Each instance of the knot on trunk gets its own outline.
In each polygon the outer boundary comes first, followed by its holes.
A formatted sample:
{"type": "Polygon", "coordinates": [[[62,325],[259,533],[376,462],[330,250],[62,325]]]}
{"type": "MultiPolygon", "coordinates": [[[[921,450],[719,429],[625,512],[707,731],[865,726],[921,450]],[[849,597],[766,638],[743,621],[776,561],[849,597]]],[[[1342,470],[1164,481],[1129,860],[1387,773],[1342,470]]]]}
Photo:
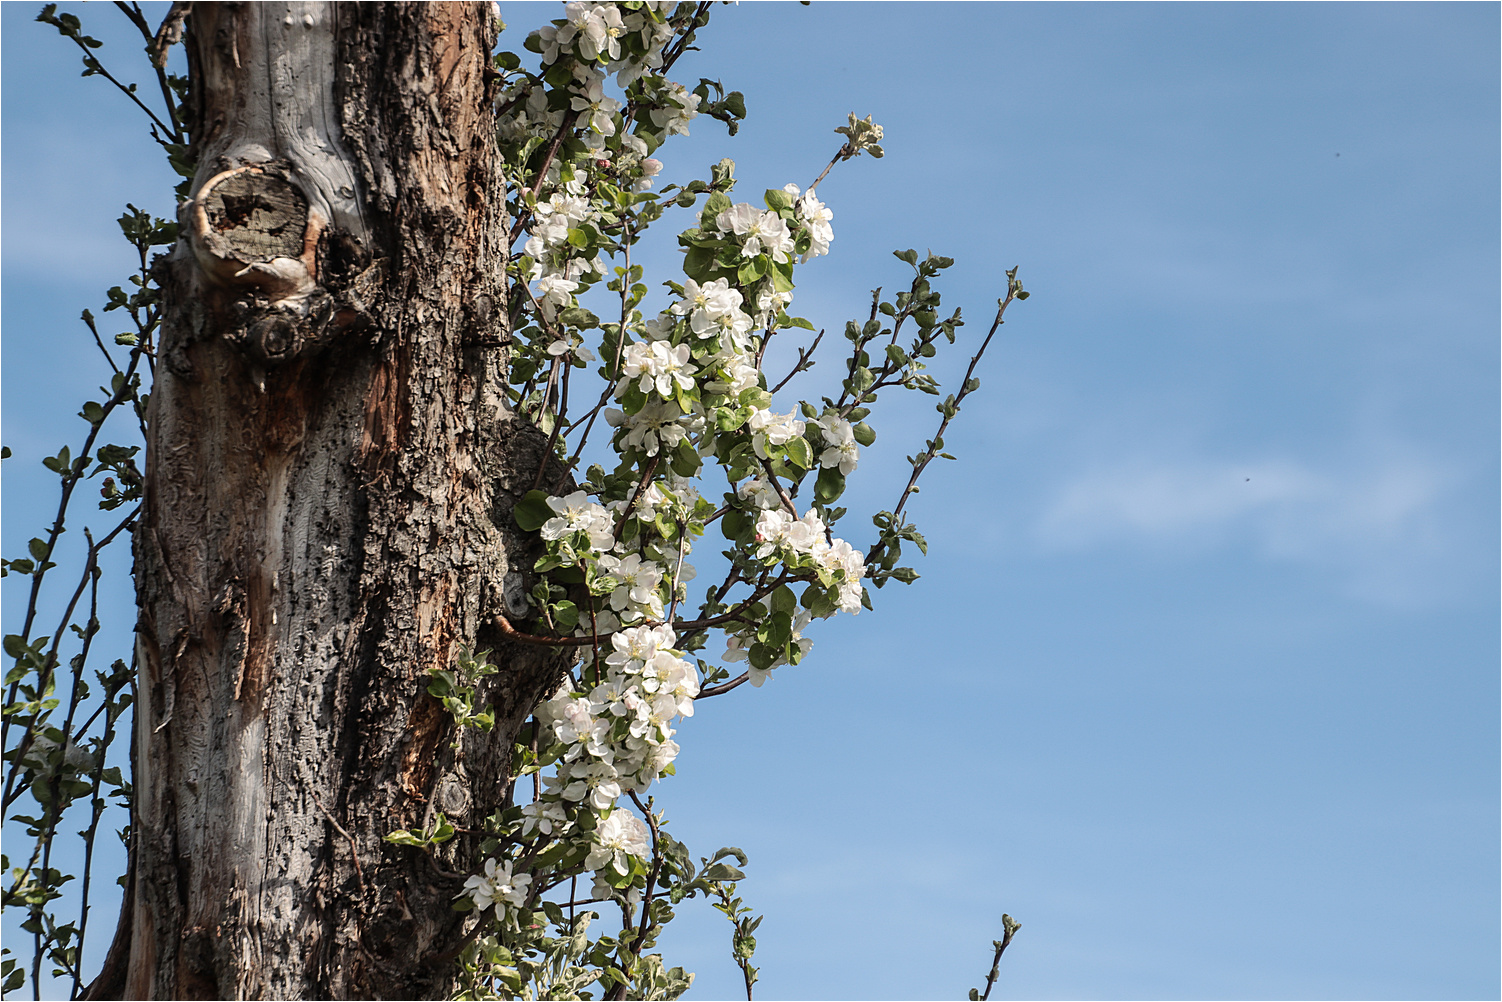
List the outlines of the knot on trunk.
{"type": "Polygon", "coordinates": [[[273,160],[228,167],[213,175],[179,209],[179,222],[204,286],[203,302],[221,335],[261,368],[307,356],[326,345],[339,333],[361,331],[370,325],[370,311],[384,279],[384,260],[372,263],[368,252],[353,235],[331,229],[315,197],[299,185],[299,175],[287,161],[273,160]]]}
{"type": "Polygon", "coordinates": [[[320,212],[310,208],[309,198],[292,179],[287,166],[275,161],[232,168],[211,177],[179,211],[180,223],[205,277],[216,286],[255,288],[274,300],[297,299],[310,295],[318,286],[318,244],[328,222],[320,212]]]}
{"type": "Polygon", "coordinates": [[[295,304],[270,301],[263,297],[243,297],[230,304],[229,323],[223,336],[255,362],[264,365],[273,365],[306,355],[326,341],[335,312],[333,300],[318,289],[295,304]]]}

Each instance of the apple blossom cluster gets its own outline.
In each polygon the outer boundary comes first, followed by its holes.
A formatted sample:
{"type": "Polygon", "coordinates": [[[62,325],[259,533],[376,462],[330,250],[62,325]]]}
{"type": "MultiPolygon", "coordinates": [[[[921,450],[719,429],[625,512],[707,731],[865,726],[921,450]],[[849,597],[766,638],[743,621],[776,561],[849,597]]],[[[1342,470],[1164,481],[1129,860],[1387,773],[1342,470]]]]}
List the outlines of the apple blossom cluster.
{"type": "MultiPolygon", "coordinates": [[[[674,631],[665,625],[621,628],[611,635],[609,655],[585,660],[577,685],[566,685],[535,711],[538,722],[552,738],[546,758],[553,759],[552,770],[543,777],[544,792],[521,811],[521,836],[580,840],[588,847],[582,865],[595,873],[593,897],[603,900],[619,889],[629,894],[632,878],[638,874],[649,852],[644,824],[628,811],[616,808],[620,796],[641,792],[670,770],[679,749],[672,724],[677,718],[691,716],[700,687],[697,670],[674,649],[674,631]],[[595,820],[589,826],[578,823],[583,811],[595,820]]],[[[530,876],[512,877],[511,863],[491,858],[482,873],[469,877],[462,892],[480,909],[495,907],[500,917],[526,903],[530,876]]]]}
{"type": "Polygon", "coordinates": [[[835,586],[838,593],[836,605],[840,611],[857,614],[862,606],[862,587],[859,583],[865,572],[864,557],[843,539],[831,538],[823,520],[812,509],[797,520],[780,507],[761,511],[756,522],[757,557],[763,559],[776,556],[793,569],[812,568],[823,583],[835,586]]]}
{"type": "Polygon", "coordinates": [[[482,873],[471,875],[466,881],[463,891],[473,902],[476,909],[482,911],[493,907],[499,917],[505,917],[508,911],[512,913],[525,903],[532,880],[531,874],[513,874],[511,861],[490,858],[485,861],[482,873]]]}
{"type": "MultiPolygon", "coordinates": [[[[599,606],[579,618],[576,633],[580,636],[606,635],[620,626],[664,618],[664,603],[685,597],[686,584],[695,577],[695,568],[684,559],[691,547],[682,537],[676,546],[664,540],[653,540],[639,533],[619,541],[614,533],[628,502],[621,500],[602,505],[591,501],[583,490],[566,496],[547,498],[547,507],[554,515],[539,528],[540,537],[549,544],[549,562],[554,566],[584,565],[592,592],[599,597],[599,606]]],[[[703,503],[692,484],[671,475],[663,483],[652,483],[638,493],[632,510],[635,521],[669,519],[672,525],[703,516],[703,503]]]]}
{"type": "Polygon", "coordinates": [[[524,252],[532,262],[526,276],[548,320],[572,304],[586,277],[605,273],[595,251],[581,254],[579,234],[600,218],[590,207],[590,197],[602,181],[610,181],[629,191],[647,191],[663,165],[649,154],[667,134],[687,134],[687,123],[697,115],[701,97],[652,73],[663,65],[663,49],[678,33],[667,17],[678,7],[676,0],[640,0],[624,3],[566,3],[565,17],[531,33],[527,45],[542,56],[542,76],[524,75],[502,90],[501,106],[507,109],[500,138],[524,157],[561,134],[572,117],[585,156],[552,159],[541,182],[550,193],[532,206],[524,252]],[[629,129],[629,115],[637,104],[647,113],[634,134],[629,129]],[[611,73],[627,100],[608,95],[604,87],[611,73]]]}
{"type": "Polygon", "coordinates": [[[669,768],[678,751],[671,722],[678,717],[693,715],[693,701],[701,689],[696,668],[673,648],[676,637],[669,625],[626,627],[611,635],[611,653],[598,660],[588,659],[581,670],[582,688],[561,692],[539,708],[539,720],[553,731],[563,750],[552,773],[546,776],[544,798],[575,804],[585,803],[596,812],[609,812],[623,793],[642,792],[669,768]]]}

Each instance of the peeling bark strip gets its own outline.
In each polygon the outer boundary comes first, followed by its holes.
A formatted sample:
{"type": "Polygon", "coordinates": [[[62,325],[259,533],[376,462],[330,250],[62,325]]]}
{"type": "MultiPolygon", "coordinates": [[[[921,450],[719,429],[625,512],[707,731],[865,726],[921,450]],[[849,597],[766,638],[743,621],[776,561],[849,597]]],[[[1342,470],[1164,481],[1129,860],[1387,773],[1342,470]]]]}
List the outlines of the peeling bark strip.
{"type": "MultiPolygon", "coordinates": [[[[380,841],[395,828],[421,827],[440,808],[471,828],[506,787],[513,737],[569,655],[513,644],[490,625],[536,556],[510,517],[547,454],[544,438],[505,409],[503,343],[507,311],[472,307],[505,300],[501,281],[507,248],[486,73],[495,28],[488,3],[194,3],[186,20],[198,178],[180,213],[184,238],[159,270],[166,310],[150,416],[144,511],[136,537],[140,668],[135,741],[136,796],[131,890],[106,972],[90,991],[94,998],[431,998],[451,992],[449,965],[428,962],[457,943],[462,917],[448,908],[461,883],[441,875],[422,855],[380,841]],[[426,669],[451,666],[459,642],[495,649],[496,730],[459,736],[425,691],[426,669]]],[[[467,867],[477,839],[462,834],[447,848],[452,866],[467,867]]]]}

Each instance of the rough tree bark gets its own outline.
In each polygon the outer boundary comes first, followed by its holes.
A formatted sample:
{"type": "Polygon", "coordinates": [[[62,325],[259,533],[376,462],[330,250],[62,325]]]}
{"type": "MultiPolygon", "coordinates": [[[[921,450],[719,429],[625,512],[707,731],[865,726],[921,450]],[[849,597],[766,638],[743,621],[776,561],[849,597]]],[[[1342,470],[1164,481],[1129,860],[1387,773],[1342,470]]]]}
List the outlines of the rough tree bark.
{"type": "MultiPolygon", "coordinates": [[[[254,998],[433,997],[451,989],[450,963],[438,956],[458,943],[461,917],[448,907],[461,884],[418,853],[381,842],[392,829],[422,827],[437,809],[467,828],[504,793],[516,732],[565,665],[555,653],[511,646],[487,624],[498,610],[520,611],[532,556],[509,516],[546,454],[543,436],[508,413],[503,396],[508,329],[502,276],[508,250],[488,84],[495,25],[489,3],[194,3],[186,25],[192,87],[188,122],[198,167],[191,196],[180,208],[183,238],[157,269],[166,309],[149,412],[144,511],[136,537],[139,619],[131,885],[115,942],[92,997],[254,998]],[[459,735],[426,690],[426,668],[451,666],[459,643],[495,649],[497,724],[491,735],[459,735]]],[[[449,858],[467,858],[477,836],[461,833],[449,858]]]]}

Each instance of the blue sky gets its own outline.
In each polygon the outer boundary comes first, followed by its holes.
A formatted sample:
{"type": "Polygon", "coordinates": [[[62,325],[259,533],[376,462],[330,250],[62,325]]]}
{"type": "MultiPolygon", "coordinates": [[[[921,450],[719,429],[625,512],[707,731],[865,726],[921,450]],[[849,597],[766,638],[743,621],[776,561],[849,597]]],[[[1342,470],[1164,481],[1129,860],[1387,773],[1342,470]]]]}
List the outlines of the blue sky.
{"type": "MultiPolygon", "coordinates": [[[[707,702],[680,731],[679,773],[658,792],[679,837],[701,852],[736,843],[752,855],[744,896],[767,916],[758,934],[762,998],[958,998],[983,979],[1003,910],[1023,921],[993,998],[1478,998],[1498,995],[1498,8],[1495,4],[1169,5],[755,3],[721,10],[677,75],[717,77],[745,93],[750,118],[735,140],[706,120],[665,153],[668,180],[700,176],[722,155],[737,159],[742,194],[813,178],[835,148],[845,113],[871,114],[887,128],[886,159],[843,164],[819,190],[836,214],[833,253],[801,269],[796,311],[831,329],[864,312],[871,288],[903,280],[892,248],[930,248],[957,260],[939,288],[971,318],[960,345],[974,344],[1013,264],[1029,288],[982,365],[983,386],[946,438],[961,461],[933,469],[909,509],[931,542],[918,584],[876,593],[876,611],[823,625],[810,658],[763,687],[707,702]]],[[[16,555],[50,504],[37,460],[77,433],[76,404],[101,379],[77,313],[122,278],[129,251],[111,230],[125,200],[167,214],[172,180],[123,101],[98,80],[78,80],[75,54],[23,4],[3,6],[3,413],[6,444],[3,551],[16,555]]],[[[892,401],[848,497],[852,512],[890,506],[936,417],[927,398],[892,401]]],[[[691,999],[735,997],[727,923],[706,907],[685,909],[664,948],[700,976],[691,999]]],[[[549,4],[503,4],[515,40],[551,14],[549,4]]],[[[669,240],[647,257],[666,279],[676,260],[669,240]]],[[[7,625],[17,612],[13,578],[6,582],[7,625]]],[[[90,4],[101,29],[118,15],[90,4]]],[[[938,373],[958,378],[958,353],[938,373]]]]}

